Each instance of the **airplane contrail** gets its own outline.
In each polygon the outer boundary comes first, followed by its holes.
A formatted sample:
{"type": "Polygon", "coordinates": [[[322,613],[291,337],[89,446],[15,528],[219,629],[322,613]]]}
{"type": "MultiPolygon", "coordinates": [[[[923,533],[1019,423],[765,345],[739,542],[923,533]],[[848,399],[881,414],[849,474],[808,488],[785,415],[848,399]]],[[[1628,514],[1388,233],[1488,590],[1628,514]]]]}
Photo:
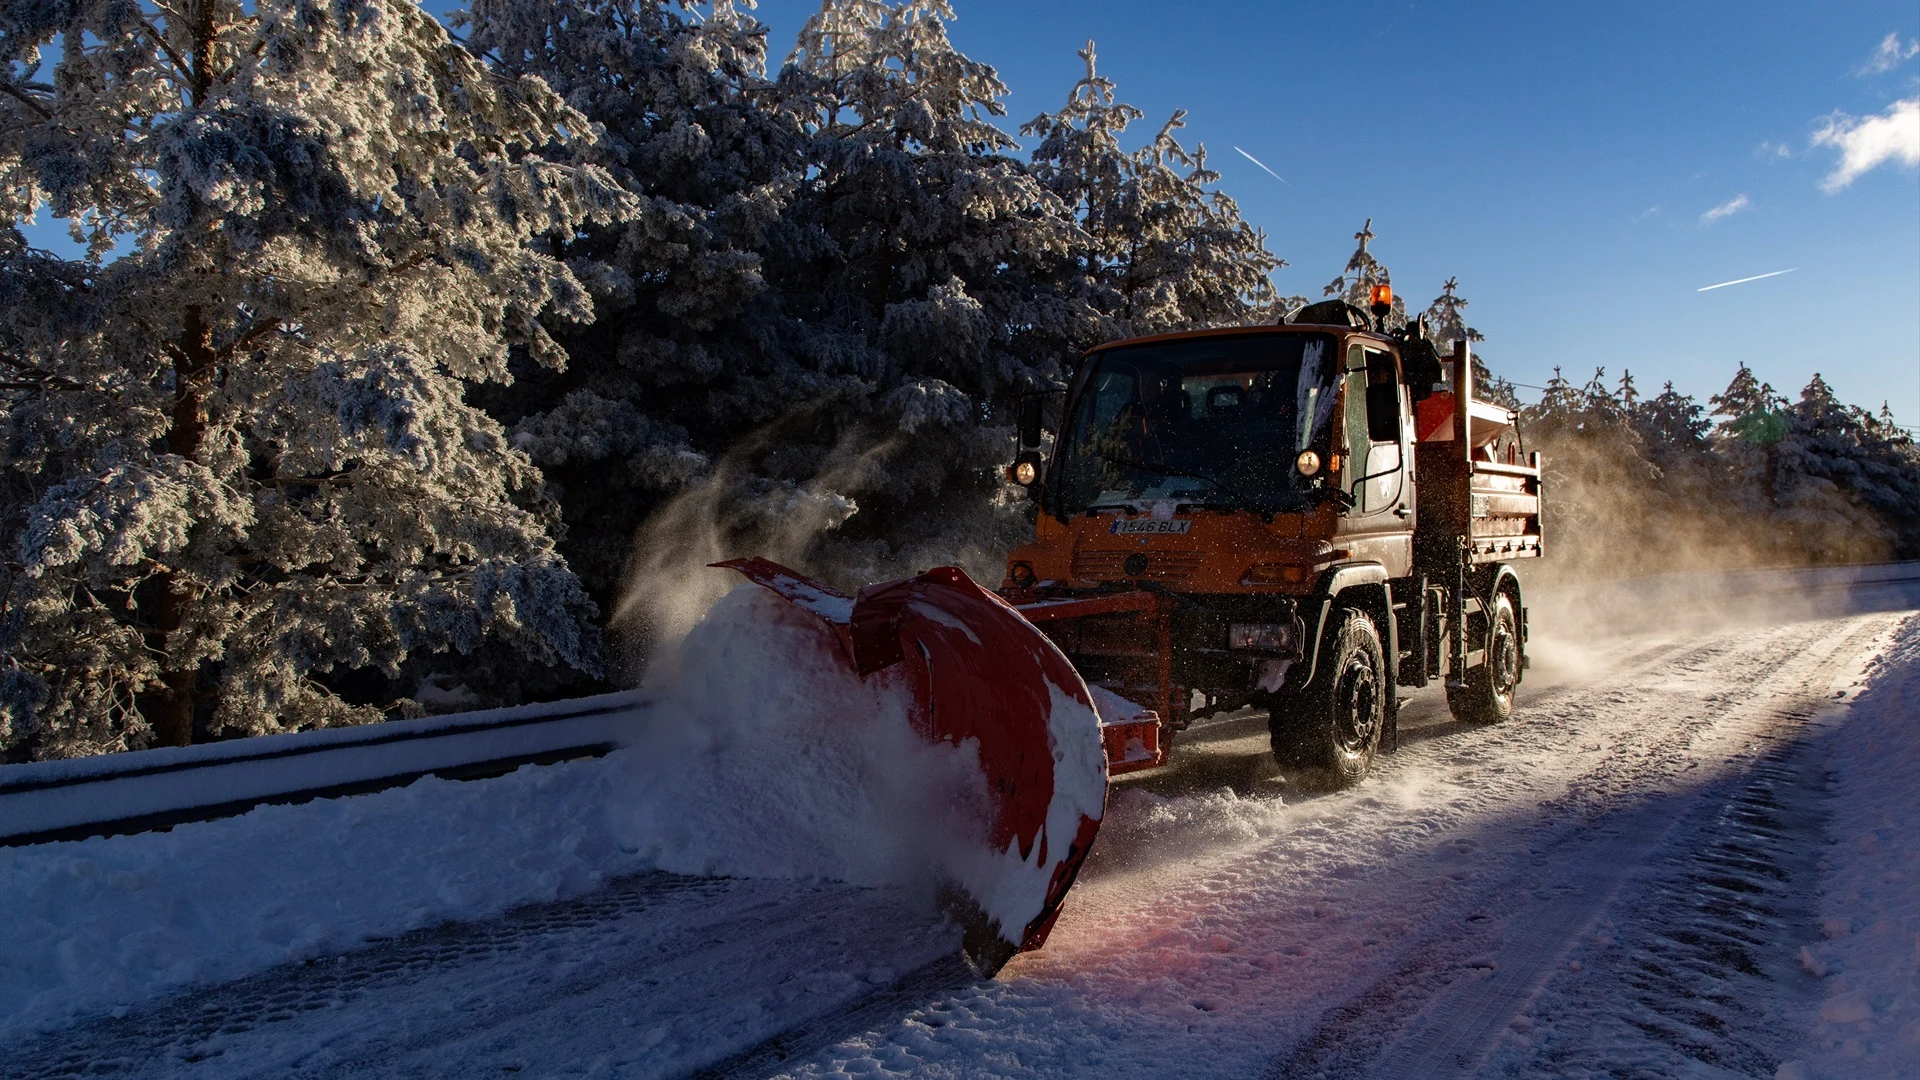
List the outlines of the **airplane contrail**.
{"type": "Polygon", "coordinates": [[[1236,145],[1232,148],[1260,168],[1289,187],[1293,186],[1277,173],[1251,154],[1236,145]]]}
{"type": "Polygon", "coordinates": [[[1737,279],[1703,287],[1695,291],[1699,292],[1707,291],[1795,272],[1799,268],[1791,268],[1783,270],[1737,279]]]}

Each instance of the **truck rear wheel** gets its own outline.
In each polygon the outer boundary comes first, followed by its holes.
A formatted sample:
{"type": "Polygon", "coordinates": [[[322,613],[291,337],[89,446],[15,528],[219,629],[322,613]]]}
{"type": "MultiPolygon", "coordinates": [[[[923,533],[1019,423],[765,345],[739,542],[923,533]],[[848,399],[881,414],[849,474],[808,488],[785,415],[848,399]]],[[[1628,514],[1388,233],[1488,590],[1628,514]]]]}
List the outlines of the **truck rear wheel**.
{"type": "Polygon", "coordinates": [[[1486,644],[1486,658],[1483,664],[1464,673],[1461,688],[1448,690],[1447,697],[1450,711],[1457,720],[1475,723],[1494,723],[1508,719],[1512,714],[1517,685],[1520,678],[1522,659],[1517,616],[1509,593],[1501,592],[1494,598],[1486,644]]]}
{"type": "Polygon", "coordinates": [[[1318,688],[1311,688],[1299,698],[1275,707],[1270,714],[1270,736],[1275,759],[1284,767],[1308,768],[1323,774],[1336,787],[1350,786],[1365,777],[1380,744],[1392,690],[1387,680],[1384,656],[1377,629],[1363,612],[1347,608],[1329,641],[1325,672],[1318,688]]]}

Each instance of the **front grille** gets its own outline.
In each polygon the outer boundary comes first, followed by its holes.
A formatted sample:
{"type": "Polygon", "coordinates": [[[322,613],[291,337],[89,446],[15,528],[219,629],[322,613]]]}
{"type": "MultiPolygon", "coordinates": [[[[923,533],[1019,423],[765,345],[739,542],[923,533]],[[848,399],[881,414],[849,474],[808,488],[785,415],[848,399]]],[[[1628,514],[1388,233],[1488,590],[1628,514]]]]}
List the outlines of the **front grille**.
{"type": "Polygon", "coordinates": [[[1167,583],[1179,583],[1189,581],[1201,566],[1203,555],[1198,552],[1162,551],[1139,549],[1082,550],[1075,553],[1072,565],[1072,575],[1076,580],[1103,581],[1135,579],[1167,583]],[[1147,563],[1145,570],[1137,576],[1128,573],[1125,564],[1130,556],[1143,555],[1147,563]]]}
{"type": "MultiPolygon", "coordinates": [[[[1253,688],[1260,656],[1228,648],[1228,628],[1233,621],[1294,623],[1297,607],[1293,598],[1255,595],[1217,595],[1182,593],[1180,604],[1171,612],[1171,682],[1175,687],[1198,688],[1210,693],[1243,692],[1253,688]]],[[[1129,687],[1158,688],[1159,631],[1154,620],[1127,613],[1045,621],[1039,625],[1069,657],[1087,682],[1106,682],[1129,687]]],[[[1091,591],[1077,595],[1093,596],[1110,594],[1091,591]]]]}

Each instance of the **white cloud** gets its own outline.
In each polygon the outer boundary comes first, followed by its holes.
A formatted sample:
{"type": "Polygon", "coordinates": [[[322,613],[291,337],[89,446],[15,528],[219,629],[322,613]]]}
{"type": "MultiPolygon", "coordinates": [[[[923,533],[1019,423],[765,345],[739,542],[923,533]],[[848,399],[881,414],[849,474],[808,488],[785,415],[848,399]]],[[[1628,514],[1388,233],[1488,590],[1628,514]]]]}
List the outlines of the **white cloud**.
{"type": "Polygon", "coordinates": [[[1749,197],[1743,193],[1730,200],[1707,211],[1700,216],[1700,222],[1703,226],[1712,224],[1721,219],[1750,208],[1751,204],[1749,197]]]}
{"type": "Polygon", "coordinates": [[[1888,73],[1920,53],[1920,40],[1910,41],[1903,44],[1897,32],[1889,34],[1883,39],[1872,57],[1855,72],[1860,76],[1888,73]]]}
{"type": "Polygon", "coordinates": [[[1756,156],[1773,159],[1787,159],[1792,157],[1792,151],[1786,144],[1769,141],[1763,141],[1755,150],[1756,156]]]}
{"type": "Polygon", "coordinates": [[[1811,142],[1815,146],[1833,146],[1841,152],[1841,161],[1822,184],[1823,189],[1831,193],[1845,188],[1861,175],[1887,162],[1894,161],[1909,167],[1920,166],[1920,96],[1896,102],[1881,114],[1859,119],[1840,113],[1833,114],[1813,136],[1811,142]]]}

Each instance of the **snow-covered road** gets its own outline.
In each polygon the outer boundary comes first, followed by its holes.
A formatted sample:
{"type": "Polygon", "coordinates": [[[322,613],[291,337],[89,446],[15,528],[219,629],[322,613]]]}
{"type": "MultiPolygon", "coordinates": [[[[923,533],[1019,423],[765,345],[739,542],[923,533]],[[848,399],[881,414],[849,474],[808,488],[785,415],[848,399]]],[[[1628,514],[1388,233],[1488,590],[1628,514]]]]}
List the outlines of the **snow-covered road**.
{"type": "Polygon", "coordinates": [[[1536,597],[1535,661],[1513,721],[1487,729],[1452,723],[1436,687],[1404,706],[1402,748],[1357,789],[1327,795],[1294,789],[1270,765],[1262,719],[1231,718],[1189,733],[1173,766],[1117,784],[1102,835],[1048,947],[982,982],[949,960],[957,938],[910,892],[826,884],[630,875],[585,898],[518,909],[500,918],[415,932],[356,952],[275,970],[0,1046],[0,1077],[46,1077],[109,1069],[143,1077],[865,1075],[1053,1077],[1920,1076],[1920,1002],[1911,993],[1917,928],[1861,915],[1859,931],[1885,932],[1904,967],[1871,983],[1868,962],[1845,950],[1822,878],[1858,871],[1860,895],[1885,886],[1877,857],[1907,841],[1896,826],[1837,862],[1825,830],[1879,790],[1847,787],[1866,744],[1920,759],[1912,743],[1847,741],[1849,725],[1908,719],[1920,664],[1920,596],[1898,585],[1856,593],[1846,611],[1750,606],[1693,623],[1670,611],[1611,631],[1549,619],[1536,597]]]}

